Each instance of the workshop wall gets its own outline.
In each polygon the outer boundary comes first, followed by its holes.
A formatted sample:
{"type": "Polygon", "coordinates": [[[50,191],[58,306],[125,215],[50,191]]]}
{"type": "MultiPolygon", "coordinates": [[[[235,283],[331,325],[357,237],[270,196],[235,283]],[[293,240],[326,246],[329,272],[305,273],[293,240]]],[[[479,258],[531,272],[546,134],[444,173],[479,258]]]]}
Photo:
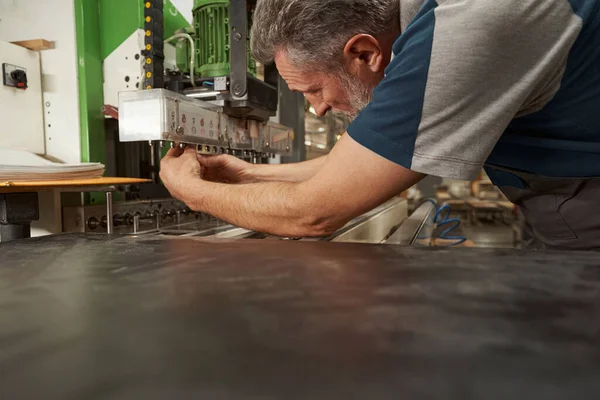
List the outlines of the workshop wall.
{"type": "Polygon", "coordinates": [[[42,38],[54,43],[54,49],[41,52],[42,85],[45,128],[46,155],[65,162],[74,163],[81,161],[77,72],[77,64],[75,30],[74,5],[73,0],[54,0],[50,1],[38,0],[0,0],[0,41],[15,41],[42,38]]]}

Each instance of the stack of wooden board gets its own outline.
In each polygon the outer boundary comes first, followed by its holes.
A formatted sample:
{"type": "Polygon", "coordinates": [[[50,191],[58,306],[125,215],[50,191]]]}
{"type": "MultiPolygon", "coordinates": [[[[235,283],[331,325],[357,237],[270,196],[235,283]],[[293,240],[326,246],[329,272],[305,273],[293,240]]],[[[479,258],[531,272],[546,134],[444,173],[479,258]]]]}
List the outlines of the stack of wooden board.
{"type": "Polygon", "coordinates": [[[37,181],[96,178],[102,176],[104,172],[104,164],[98,163],[64,164],[53,162],[27,151],[10,149],[4,149],[0,148],[0,182],[13,181],[37,181]]]}

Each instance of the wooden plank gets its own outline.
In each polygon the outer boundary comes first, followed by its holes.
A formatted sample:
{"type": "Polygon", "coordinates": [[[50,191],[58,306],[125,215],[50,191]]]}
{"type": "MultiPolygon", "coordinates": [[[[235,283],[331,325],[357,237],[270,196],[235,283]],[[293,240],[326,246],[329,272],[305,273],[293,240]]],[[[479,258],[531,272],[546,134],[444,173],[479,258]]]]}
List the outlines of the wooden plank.
{"type": "MultiPolygon", "coordinates": [[[[452,245],[458,241],[455,239],[446,239],[434,238],[436,239],[432,239],[432,246],[446,247],[452,245]]],[[[477,247],[476,243],[470,240],[466,240],[466,241],[460,244],[451,247],[477,247]]]]}
{"type": "Polygon", "coordinates": [[[137,184],[150,182],[150,180],[133,178],[100,177],[100,178],[65,180],[43,181],[20,181],[0,182],[0,193],[16,192],[21,191],[28,191],[26,192],[69,188],[103,186],[137,184]]]}
{"type": "Polygon", "coordinates": [[[33,40],[16,41],[11,43],[34,51],[40,51],[52,49],[54,48],[54,43],[43,39],[31,39],[33,40]]]}
{"type": "Polygon", "coordinates": [[[511,210],[515,208],[515,204],[509,201],[499,201],[497,204],[501,207],[507,209],[507,210],[511,210]]]}
{"type": "Polygon", "coordinates": [[[495,202],[483,200],[476,200],[474,201],[468,201],[467,204],[472,207],[478,209],[484,209],[491,210],[498,209],[499,207],[495,202]]]}
{"type": "Polygon", "coordinates": [[[443,202],[443,204],[447,204],[451,206],[464,206],[466,203],[467,202],[463,199],[451,199],[443,202]]]}

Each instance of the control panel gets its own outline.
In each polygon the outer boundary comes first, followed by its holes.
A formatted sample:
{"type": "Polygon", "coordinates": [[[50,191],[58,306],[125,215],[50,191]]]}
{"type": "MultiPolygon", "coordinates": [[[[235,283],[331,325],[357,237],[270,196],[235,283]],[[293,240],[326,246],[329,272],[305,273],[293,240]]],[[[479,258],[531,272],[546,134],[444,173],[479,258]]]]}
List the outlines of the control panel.
{"type": "Polygon", "coordinates": [[[27,70],[25,68],[10,64],[4,62],[2,65],[3,83],[5,86],[14,87],[18,89],[25,90],[28,88],[27,70]]]}

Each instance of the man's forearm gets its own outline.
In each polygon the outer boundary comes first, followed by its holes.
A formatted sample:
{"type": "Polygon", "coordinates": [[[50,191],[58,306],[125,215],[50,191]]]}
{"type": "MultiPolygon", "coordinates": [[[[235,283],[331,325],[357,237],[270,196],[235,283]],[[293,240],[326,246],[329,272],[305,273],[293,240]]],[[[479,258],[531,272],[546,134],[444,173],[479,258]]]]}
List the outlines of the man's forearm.
{"type": "Polygon", "coordinates": [[[319,202],[314,194],[308,195],[303,183],[281,182],[268,182],[239,185],[231,185],[202,181],[198,181],[187,188],[183,201],[193,210],[207,213],[234,225],[261,232],[282,236],[298,237],[309,236],[324,236],[337,229],[339,224],[344,224],[324,217],[322,207],[316,206],[319,202]]]}
{"type": "Polygon", "coordinates": [[[300,182],[267,182],[236,184],[226,184],[201,179],[201,165],[194,149],[183,151],[178,148],[170,149],[161,162],[161,178],[172,195],[185,203],[195,211],[205,212],[240,227],[281,236],[325,236],[340,228],[353,218],[370,210],[418,182],[424,176],[394,163],[368,150],[345,134],[326,158],[327,165],[322,165],[322,160],[312,161],[304,172],[311,171],[318,165],[316,176],[300,182]]]}
{"type": "Polygon", "coordinates": [[[249,175],[251,179],[257,182],[303,182],[313,177],[323,166],[328,156],[323,156],[316,159],[298,163],[274,165],[257,165],[251,170],[249,175]]]}

